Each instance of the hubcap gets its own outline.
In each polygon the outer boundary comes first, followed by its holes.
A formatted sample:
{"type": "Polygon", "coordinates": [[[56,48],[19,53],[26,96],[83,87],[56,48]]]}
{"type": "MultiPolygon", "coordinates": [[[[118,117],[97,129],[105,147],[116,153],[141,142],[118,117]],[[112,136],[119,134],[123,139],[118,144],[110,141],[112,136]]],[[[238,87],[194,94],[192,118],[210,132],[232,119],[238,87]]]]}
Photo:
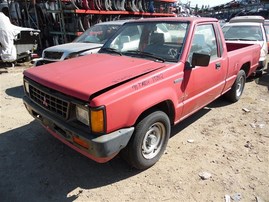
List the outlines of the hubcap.
{"type": "Polygon", "coordinates": [[[245,78],[241,77],[240,78],[237,85],[236,92],[236,96],[240,96],[242,92],[244,85],[244,79],[245,78]]]}
{"type": "Polygon", "coordinates": [[[143,140],[142,149],[142,153],[143,157],[147,159],[151,159],[155,157],[160,151],[163,145],[164,140],[166,131],[164,124],[160,122],[156,122],[150,126],[143,140]]]}

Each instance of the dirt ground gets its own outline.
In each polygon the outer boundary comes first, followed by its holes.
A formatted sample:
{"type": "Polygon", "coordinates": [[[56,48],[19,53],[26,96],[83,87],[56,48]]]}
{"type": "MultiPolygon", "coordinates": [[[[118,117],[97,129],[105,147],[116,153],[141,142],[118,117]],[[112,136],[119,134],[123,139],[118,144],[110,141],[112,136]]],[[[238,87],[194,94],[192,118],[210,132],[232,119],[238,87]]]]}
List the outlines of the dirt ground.
{"type": "Polygon", "coordinates": [[[74,151],[60,142],[52,136],[30,116],[24,107],[22,100],[23,95],[22,78],[23,67],[15,67],[1,72],[0,77],[0,182],[0,202],[35,201],[95,201],[159,201],[200,202],[204,201],[217,202],[225,201],[225,195],[232,197],[230,201],[253,202],[269,202],[269,95],[267,87],[257,84],[253,81],[247,83],[242,97],[239,102],[231,104],[220,98],[173,128],[171,137],[166,150],[159,162],[152,167],[144,171],[138,171],[131,168],[118,156],[106,164],[98,164],[74,151]],[[198,175],[202,172],[207,172],[212,176],[205,181],[198,175]]]}

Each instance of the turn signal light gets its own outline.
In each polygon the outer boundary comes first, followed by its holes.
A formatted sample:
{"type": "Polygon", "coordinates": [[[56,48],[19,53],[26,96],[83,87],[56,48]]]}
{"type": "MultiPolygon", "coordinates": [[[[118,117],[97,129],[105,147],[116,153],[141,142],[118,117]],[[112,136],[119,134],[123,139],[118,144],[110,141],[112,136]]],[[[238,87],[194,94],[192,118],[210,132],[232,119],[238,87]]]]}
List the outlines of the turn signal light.
{"type": "Polygon", "coordinates": [[[73,141],[79,145],[87,149],[89,149],[89,144],[85,141],[81,139],[78,137],[73,137],[73,141]]]}
{"type": "Polygon", "coordinates": [[[92,132],[97,133],[101,133],[105,131],[105,123],[104,114],[104,110],[102,107],[101,109],[95,110],[91,110],[91,119],[90,117],[91,123],[91,128],[92,132]]]}

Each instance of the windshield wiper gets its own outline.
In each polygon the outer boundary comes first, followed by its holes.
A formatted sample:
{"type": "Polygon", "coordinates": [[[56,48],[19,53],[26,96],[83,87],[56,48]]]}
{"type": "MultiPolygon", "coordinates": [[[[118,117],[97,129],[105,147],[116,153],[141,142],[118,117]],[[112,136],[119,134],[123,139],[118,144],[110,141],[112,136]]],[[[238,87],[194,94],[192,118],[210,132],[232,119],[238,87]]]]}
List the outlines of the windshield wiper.
{"type": "Polygon", "coordinates": [[[130,50],[123,53],[138,55],[142,57],[148,57],[153,58],[159,61],[165,62],[166,60],[164,58],[160,57],[148,52],[146,52],[135,50],[130,50]]]}
{"type": "Polygon", "coordinates": [[[260,40],[254,39],[239,39],[242,41],[258,41],[260,40]]]}
{"type": "Polygon", "coordinates": [[[230,41],[237,41],[241,39],[237,38],[225,38],[225,40],[230,41]]]}
{"type": "Polygon", "coordinates": [[[101,48],[100,52],[109,52],[118,54],[122,56],[122,53],[113,48],[101,48]]]}

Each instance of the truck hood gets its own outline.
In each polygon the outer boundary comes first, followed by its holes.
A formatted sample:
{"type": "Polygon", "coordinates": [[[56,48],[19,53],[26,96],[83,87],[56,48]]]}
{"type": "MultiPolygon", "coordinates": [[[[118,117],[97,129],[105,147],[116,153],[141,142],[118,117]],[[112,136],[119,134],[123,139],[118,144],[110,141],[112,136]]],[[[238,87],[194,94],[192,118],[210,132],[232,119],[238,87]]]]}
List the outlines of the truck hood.
{"type": "Polygon", "coordinates": [[[143,59],[123,56],[104,54],[93,54],[76,58],[32,68],[24,71],[24,75],[29,78],[45,86],[71,96],[87,101],[91,95],[97,92],[116,85],[127,80],[140,76],[165,66],[165,64],[143,59]]]}
{"type": "Polygon", "coordinates": [[[44,51],[55,52],[69,52],[67,53],[80,52],[86,50],[92,49],[99,48],[103,46],[103,44],[93,43],[83,43],[71,42],[73,43],[68,43],[60,45],[50,47],[45,49],[44,51]]]}

